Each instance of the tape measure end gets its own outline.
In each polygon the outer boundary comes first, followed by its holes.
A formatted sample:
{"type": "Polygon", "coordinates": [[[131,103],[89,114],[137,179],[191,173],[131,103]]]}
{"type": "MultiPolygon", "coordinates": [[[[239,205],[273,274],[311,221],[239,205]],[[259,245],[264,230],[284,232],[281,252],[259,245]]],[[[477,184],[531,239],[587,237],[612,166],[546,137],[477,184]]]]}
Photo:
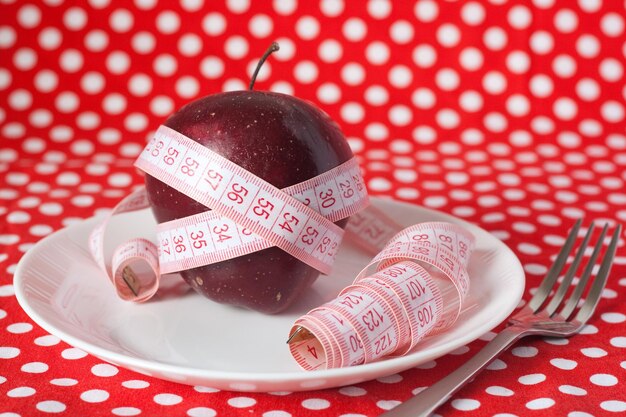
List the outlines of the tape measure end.
{"type": "Polygon", "coordinates": [[[136,298],[139,292],[137,288],[139,281],[136,275],[130,266],[125,266],[122,271],[122,276],[123,280],[134,295],[136,298]]]}
{"type": "Polygon", "coordinates": [[[295,343],[314,338],[314,335],[308,330],[301,326],[298,326],[294,332],[290,335],[286,343],[289,344],[295,343]]]}

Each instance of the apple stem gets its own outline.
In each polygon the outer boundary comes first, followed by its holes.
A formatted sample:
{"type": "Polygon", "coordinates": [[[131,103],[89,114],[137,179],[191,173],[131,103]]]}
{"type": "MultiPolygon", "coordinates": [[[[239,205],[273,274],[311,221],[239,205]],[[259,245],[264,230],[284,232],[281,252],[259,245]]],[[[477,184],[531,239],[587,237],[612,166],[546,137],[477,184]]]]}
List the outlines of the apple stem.
{"type": "Polygon", "coordinates": [[[279,50],[279,45],[277,42],[273,42],[260,59],[254,72],[251,78],[249,86],[249,90],[253,90],[254,84],[261,67],[266,60],[269,56],[272,53],[279,50]]]}

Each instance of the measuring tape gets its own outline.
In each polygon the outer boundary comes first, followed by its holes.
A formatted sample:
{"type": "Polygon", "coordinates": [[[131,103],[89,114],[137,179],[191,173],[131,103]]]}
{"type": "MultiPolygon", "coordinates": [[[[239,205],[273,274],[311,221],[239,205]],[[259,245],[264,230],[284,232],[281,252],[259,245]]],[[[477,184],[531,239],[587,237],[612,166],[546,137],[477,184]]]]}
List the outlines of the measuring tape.
{"type": "MultiPolygon", "coordinates": [[[[405,354],[427,335],[436,330],[443,330],[455,322],[469,287],[467,268],[474,244],[474,237],[458,225],[434,222],[414,225],[395,234],[366,268],[358,275],[353,284],[342,290],[337,298],[313,310],[296,320],[288,343],[291,354],[299,365],[306,370],[324,369],[368,363],[384,356],[405,354]],[[439,287],[446,282],[433,275],[436,270],[456,288],[456,294],[444,293],[439,287]],[[458,306],[446,313],[445,303],[458,306]]],[[[358,221],[358,230],[365,230],[358,221]]],[[[363,222],[377,221],[373,217],[363,222]]],[[[378,222],[376,230],[383,230],[378,222]]]]}
{"type": "Polygon", "coordinates": [[[134,164],[143,171],[212,210],[158,224],[156,244],[146,239],[133,239],[118,246],[109,260],[105,259],[104,245],[107,226],[112,216],[150,207],[145,188],[140,188],[119,203],[91,233],[89,243],[94,259],[107,273],[122,300],[145,301],[157,292],[161,275],[185,270],[223,261],[275,246],[325,274],[330,272],[345,231],[333,223],[350,216],[345,234],[374,256],[352,285],[343,290],[337,299],[313,310],[296,321],[289,351],[304,369],[345,366],[370,362],[386,355],[405,353],[433,329],[446,327],[455,320],[459,310],[448,318],[443,312],[444,297],[434,278],[424,267],[437,269],[455,286],[458,309],[470,286],[466,268],[473,245],[473,237],[460,227],[445,223],[428,223],[412,226],[403,230],[391,219],[378,210],[368,206],[367,192],[355,158],[309,180],[281,190],[225,158],[169,127],[161,126],[134,164]]]}

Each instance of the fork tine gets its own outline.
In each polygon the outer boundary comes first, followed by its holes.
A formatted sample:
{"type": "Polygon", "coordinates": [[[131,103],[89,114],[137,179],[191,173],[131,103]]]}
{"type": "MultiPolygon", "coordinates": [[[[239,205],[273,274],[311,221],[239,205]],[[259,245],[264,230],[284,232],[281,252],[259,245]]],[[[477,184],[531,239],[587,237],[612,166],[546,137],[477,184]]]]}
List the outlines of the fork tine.
{"type": "Polygon", "coordinates": [[[541,283],[535,294],[529,302],[528,305],[534,314],[542,305],[543,305],[559,275],[572,249],[582,222],[582,219],[578,219],[575,223],[570,232],[563,247],[541,283]]]}
{"type": "Polygon", "coordinates": [[[546,308],[546,313],[551,317],[561,304],[566,293],[580,264],[585,252],[594,229],[594,225],[592,222],[580,246],[577,250],[575,257],[562,280],[556,293],[549,303],[546,308]]]}
{"type": "Polygon", "coordinates": [[[595,280],[583,305],[577,315],[576,320],[584,324],[592,315],[601,297],[601,294],[606,284],[616,250],[617,245],[621,231],[621,225],[618,225],[614,233],[595,280]]]}
{"type": "Polygon", "coordinates": [[[560,314],[567,321],[576,308],[593,270],[597,259],[601,251],[606,233],[608,229],[608,225],[606,223],[603,228],[589,260],[581,276],[577,285],[560,314]]]}

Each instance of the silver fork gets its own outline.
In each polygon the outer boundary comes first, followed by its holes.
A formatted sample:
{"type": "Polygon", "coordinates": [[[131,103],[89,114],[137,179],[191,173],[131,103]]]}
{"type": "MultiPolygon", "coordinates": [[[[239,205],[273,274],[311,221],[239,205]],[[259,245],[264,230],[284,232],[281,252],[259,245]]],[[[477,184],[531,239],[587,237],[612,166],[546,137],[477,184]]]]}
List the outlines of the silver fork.
{"type": "Polygon", "coordinates": [[[480,351],[466,363],[446,377],[419,393],[414,397],[385,413],[380,417],[411,417],[428,416],[471,380],[502,352],[523,337],[534,335],[561,337],[569,337],[579,332],[593,313],[598,303],[610,271],[621,231],[621,225],[617,225],[599,268],[583,303],[580,299],[589,281],[606,236],[608,225],[605,225],[577,284],[566,302],[563,301],[574,276],[580,265],[590,240],[594,225],[590,226],[569,267],[557,289],[557,280],[573,250],[582,220],[577,220],[556,259],[531,300],[516,314],[510,319],[508,325],[500,332],[480,351]]]}

